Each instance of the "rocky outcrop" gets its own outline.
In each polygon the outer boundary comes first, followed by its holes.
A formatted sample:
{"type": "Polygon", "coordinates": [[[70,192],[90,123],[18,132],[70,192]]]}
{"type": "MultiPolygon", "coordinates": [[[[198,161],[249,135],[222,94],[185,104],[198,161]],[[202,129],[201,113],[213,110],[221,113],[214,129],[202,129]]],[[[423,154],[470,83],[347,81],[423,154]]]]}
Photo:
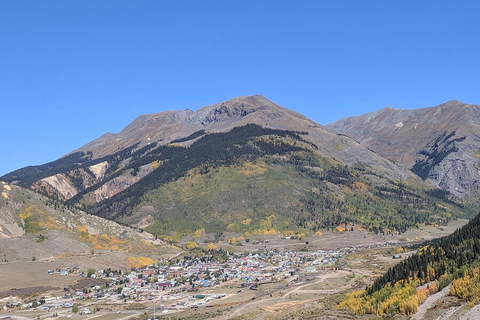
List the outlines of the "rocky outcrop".
{"type": "Polygon", "coordinates": [[[154,166],[151,164],[146,164],[148,165],[140,166],[137,171],[132,169],[126,171],[121,175],[110,180],[103,184],[99,184],[98,188],[94,189],[90,192],[84,194],[79,202],[83,204],[88,206],[101,201],[109,198],[126,189],[135,183],[139,181],[151,172],[153,171],[154,166]]]}
{"type": "Polygon", "coordinates": [[[108,167],[108,162],[106,161],[104,161],[95,165],[90,166],[88,169],[94,174],[96,179],[99,180],[103,179],[103,178],[108,167]]]}
{"type": "Polygon", "coordinates": [[[78,192],[72,184],[66,177],[64,174],[57,174],[40,180],[38,184],[38,188],[40,188],[44,182],[46,184],[55,190],[60,199],[65,199],[63,200],[69,199],[77,194],[78,192]]]}
{"type": "Polygon", "coordinates": [[[0,200],[0,238],[9,238],[20,237],[25,233],[22,227],[21,222],[13,213],[15,210],[19,210],[21,207],[21,205],[11,198],[11,192],[12,190],[10,186],[4,182],[0,182],[0,190],[2,194],[2,198],[0,200]]]}

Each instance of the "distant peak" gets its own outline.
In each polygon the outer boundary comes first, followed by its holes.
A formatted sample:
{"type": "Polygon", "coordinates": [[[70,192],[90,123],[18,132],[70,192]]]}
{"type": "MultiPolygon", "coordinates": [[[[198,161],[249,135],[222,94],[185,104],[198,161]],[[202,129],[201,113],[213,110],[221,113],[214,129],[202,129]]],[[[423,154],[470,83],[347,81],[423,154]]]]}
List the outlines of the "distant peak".
{"type": "Polygon", "coordinates": [[[108,138],[116,135],[116,134],[111,132],[107,132],[100,137],[101,138],[108,138]]]}
{"type": "Polygon", "coordinates": [[[460,101],[455,99],[454,100],[450,100],[444,103],[445,104],[455,104],[453,103],[457,104],[459,103],[464,104],[460,101]]]}
{"type": "Polygon", "coordinates": [[[268,103],[273,103],[262,95],[256,94],[257,95],[243,96],[233,98],[223,103],[233,103],[238,102],[250,104],[268,103]]]}
{"type": "Polygon", "coordinates": [[[459,105],[463,105],[465,104],[460,101],[456,100],[450,100],[446,102],[439,105],[439,107],[447,107],[459,105]]]}
{"type": "Polygon", "coordinates": [[[382,111],[402,111],[405,109],[399,108],[395,108],[390,106],[386,106],[388,107],[385,107],[379,110],[382,111]]]}
{"type": "Polygon", "coordinates": [[[259,94],[257,94],[253,95],[241,96],[230,99],[231,100],[254,100],[258,99],[267,100],[264,96],[259,94]]]}

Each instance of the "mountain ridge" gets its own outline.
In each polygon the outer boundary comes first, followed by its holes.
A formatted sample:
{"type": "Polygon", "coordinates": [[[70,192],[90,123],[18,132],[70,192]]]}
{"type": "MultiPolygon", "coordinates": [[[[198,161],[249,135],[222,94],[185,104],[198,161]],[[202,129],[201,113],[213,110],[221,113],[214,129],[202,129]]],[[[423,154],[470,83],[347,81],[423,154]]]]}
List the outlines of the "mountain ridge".
{"type": "MultiPolygon", "coordinates": [[[[183,110],[169,110],[157,113],[140,115],[117,134],[105,134],[99,138],[71,152],[72,153],[80,151],[93,152],[95,157],[105,155],[104,153],[113,149],[107,144],[115,144],[117,150],[119,146],[113,140],[126,141],[120,144],[120,148],[140,142],[139,147],[155,142],[162,145],[179,138],[185,137],[199,130],[205,130],[211,133],[229,131],[233,126],[229,118],[237,121],[241,118],[249,116],[245,121],[240,120],[235,126],[250,123],[257,123],[263,121],[265,126],[268,126],[268,122],[282,117],[281,111],[302,121],[308,121],[311,125],[322,126],[294,111],[281,107],[260,95],[236,97],[227,101],[203,107],[195,111],[189,109],[183,110]],[[102,151],[96,149],[96,145],[90,145],[97,140],[102,146],[102,151]],[[255,112],[258,118],[251,119],[255,112]],[[273,109],[270,111],[265,113],[265,109],[273,109]],[[258,111],[264,111],[260,116],[258,111]]],[[[295,130],[294,126],[283,121],[283,130],[295,130]]]]}
{"type": "MultiPolygon", "coordinates": [[[[322,154],[338,159],[347,164],[352,165],[359,161],[376,166],[396,179],[406,179],[414,177],[409,171],[383,158],[360,145],[356,142],[346,137],[340,136],[301,114],[289,109],[279,106],[260,95],[233,98],[227,101],[203,107],[197,111],[186,110],[180,111],[167,111],[138,117],[117,134],[107,133],[58,159],[51,162],[71,160],[74,164],[91,162],[98,163],[99,159],[125,151],[153,147],[153,143],[159,146],[165,145],[177,139],[183,138],[203,130],[207,133],[224,132],[236,127],[254,123],[263,127],[284,130],[300,131],[310,133],[305,138],[311,142],[316,144],[322,154]]],[[[39,170],[43,172],[42,166],[30,166],[2,176],[3,180],[10,182],[17,180],[23,174],[30,170],[33,176],[37,175],[39,170]]],[[[63,171],[52,172],[42,177],[43,179],[63,171]]],[[[192,143],[194,139],[181,143],[184,147],[192,143]]]]}
{"type": "Polygon", "coordinates": [[[295,111],[280,106],[260,95],[236,97],[226,101],[203,107],[196,111],[188,110],[176,111],[172,110],[138,117],[117,134],[101,145],[101,152],[96,148],[85,148],[85,146],[75,150],[74,152],[93,152],[93,159],[106,155],[105,152],[117,151],[128,147],[138,142],[138,149],[155,142],[159,145],[164,145],[176,139],[182,138],[204,129],[206,133],[225,132],[237,127],[253,123],[267,128],[297,131],[309,131],[309,141],[315,143],[324,154],[335,157],[348,164],[352,164],[360,160],[370,164],[378,163],[392,175],[396,171],[395,178],[404,179],[409,177],[409,173],[394,164],[388,162],[367,150],[359,147],[355,142],[336,135],[322,125],[295,111]],[[160,123],[168,123],[165,127],[156,127],[160,123]],[[342,153],[337,150],[342,144],[342,153]],[[115,141],[126,141],[119,144],[115,141]]]}
{"type": "Polygon", "coordinates": [[[407,110],[386,108],[362,115],[344,118],[327,126],[334,131],[350,137],[388,159],[395,161],[409,168],[423,179],[428,181],[434,185],[450,192],[461,198],[478,198],[479,186],[477,182],[480,178],[479,164],[477,160],[480,146],[480,106],[471,104],[465,104],[456,100],[452,100],[435,107],[407,110]]]}

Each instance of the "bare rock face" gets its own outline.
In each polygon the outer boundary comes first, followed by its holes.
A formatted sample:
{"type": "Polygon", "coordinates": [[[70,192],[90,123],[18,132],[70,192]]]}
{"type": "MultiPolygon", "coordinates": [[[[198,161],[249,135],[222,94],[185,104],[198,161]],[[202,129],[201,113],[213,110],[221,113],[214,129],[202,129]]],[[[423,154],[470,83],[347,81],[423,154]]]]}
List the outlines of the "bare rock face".
{"type": "Polygon", "coordinates": [[[450,101],[438,106],[413,110],[405,110],[386,108],[360,116],[344,118],[327,126],[337,133],[346,135],[356,140],[366,147],[391,160],[399,163],[409,168],[423,179],[462,198],[471,199],[478,198],[479,192],[480,170],[480,106],[465,104],[458,101],[450,101]]]}
{"type": "Polygon", "coordinates": [[[12,189],[9,185],[2,181],[0,184],[1,197],[0,200],[0,238],[4,238],[17,237],[21,236],[25,233],[19,220],[12,212],[20,209],[21,205],[17,202],[13,201],[11,193],[12,189]]]}
{"type": "Polygon", "coordinates": [[[141,166],[137,172],[134,175],[131,169],[127,171],[121,175],[103,184],[99,187],[85,194],[81,200],[82,204],[87,205],[91,205],[113,196],[129,187],[143,178],[150,173],[153,169],[152,164],[146,164],[148,165],[141,166]]]}
{"type": "Polygon", "coordinates": [[[74,186],[70,183],[64,174],[57,174],[52,176],[42,179],[37,183],[37,188],[42,188],[42,187],[46,188],[50,187],[56,190],[56,194],[59,198],[64,199],[69,199],[78,193],[74,186]]]}

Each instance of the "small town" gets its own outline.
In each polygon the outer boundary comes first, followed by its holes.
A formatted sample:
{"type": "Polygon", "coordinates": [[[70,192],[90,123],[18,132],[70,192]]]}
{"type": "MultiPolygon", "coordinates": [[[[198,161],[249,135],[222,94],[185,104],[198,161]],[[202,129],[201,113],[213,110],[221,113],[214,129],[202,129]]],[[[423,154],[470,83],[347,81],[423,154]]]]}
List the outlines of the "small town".
{"type": "Polygon", "coordinates": [[[309,276],[338,266],[341,258],[356,251],[356,247],[346,247],[341,249],[319,250],[310,252],[270,249],[260,249],[252,253],[233,254],[220,250],[198,257],[188,256],[161,261],[157,264],[140,268],[133,268],[127,272],[119,270],[80,270],[75,266],[52,270],[45,270],[45,277],[78,277],[89,281],[93,284],[84,288],[76,287],[64,288],[64,296],[42,296],[39,300],[29,301],[10,301],[3,305],[3,311],[28,310],[44,311],[46,316],[56,316],[60,314],[67,316],[93,314],[100,309],[96,306],[103,302],[119,306],[123,309],[135,309],[134,305],[148,303],[159,313],[172,313],[191,308],[213,307],[242,304],[254,300],[262,294],[261,287],[270,284],[277,284],[281,291],[286,290],[309,276]],[[252,293],[242,300],[244,290],[252,293]]]}

